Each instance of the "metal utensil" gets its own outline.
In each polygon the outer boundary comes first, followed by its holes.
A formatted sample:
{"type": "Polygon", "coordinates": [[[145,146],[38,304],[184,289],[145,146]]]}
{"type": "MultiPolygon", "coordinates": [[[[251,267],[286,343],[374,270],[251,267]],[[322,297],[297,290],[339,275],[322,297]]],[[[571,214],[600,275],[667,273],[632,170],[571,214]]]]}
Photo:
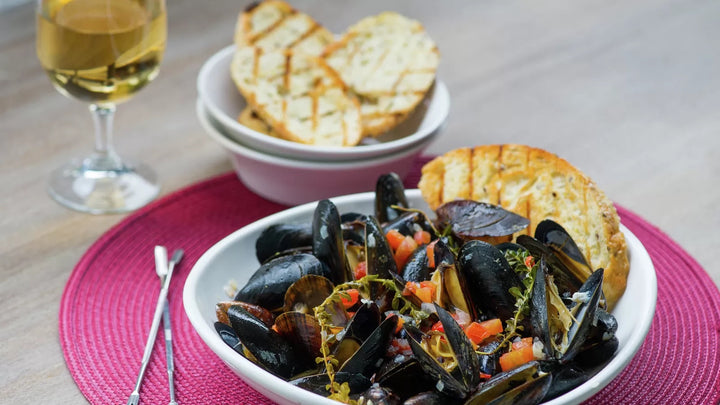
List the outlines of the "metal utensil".
{"type": "MultiPolygon", "coordinates": [[[[139,390],[148,364],[152,353],[152,349],[157,333],[164,307],[167,300],[167,295],[170,281],[174,270],[174,265],[172,268],[168,266],[168,272],[164,279],[155,310],[153,320],[151,325],[142,360],[141,366],[134,389],[128,400],[127,405],[138,405],[139,401],[139,390]]],[[[183,252],[180,248],[174,252],[171,260],[176,263],[182,259],[183,252]]]]}
{"type": "MultiPolygon", "coordinates": [[[[163,310],[163,318],[164,338],[166,353],[166,359],[170,400],[169,405],[178,405],[175,398],[174,377],[174,360],[172,342],[172,335],[171,322],[169,310],[169,304],[166,300],[163,310]]],[[[174,259],[168,264],[167,249],[163,246],[156,246],[155,250],[156,272],[159,277],[162,284],[170,268],[174,268],[177,263],[174,259]]]]}

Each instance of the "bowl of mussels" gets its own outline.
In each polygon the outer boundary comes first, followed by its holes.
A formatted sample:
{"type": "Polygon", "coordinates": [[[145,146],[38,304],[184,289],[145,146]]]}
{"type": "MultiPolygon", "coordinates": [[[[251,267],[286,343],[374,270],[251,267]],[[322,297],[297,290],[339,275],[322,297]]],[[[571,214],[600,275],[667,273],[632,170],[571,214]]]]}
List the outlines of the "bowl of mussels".
{"type": "MultiPolygon", "coordinates": [[[[602,303],[603,270],[598,269],[574,288],[560,282],[555,258],[537,252],[545,242],[542,235],[520,239],[523,243],[490,243],[480,240],[465,240],[450,229],[476,215],[483,216],[492,232],[511,234],[523,228],[523,218],[495,206],[463,200],[432,212],[417,190],[404,190],[395,176],[388,175],[379,178],[377,191],[338,197],[298,206],[249,224],[212,246],[193,266],[183,291],[184,306],[191,323],[208,347],[242,379],[273,401],[284,404],[382,403],[393,404],[443,404],[526,403],[574,404],[592,396],[618,376],[639,349],[649,329],[656,302],[656,280],[651,260],[639,240],[623,226],[631,264],[625,293],[610,312],[602,303]]],[[[547,224],[554,229],[563,229],[559,224],[547,224]]]]}

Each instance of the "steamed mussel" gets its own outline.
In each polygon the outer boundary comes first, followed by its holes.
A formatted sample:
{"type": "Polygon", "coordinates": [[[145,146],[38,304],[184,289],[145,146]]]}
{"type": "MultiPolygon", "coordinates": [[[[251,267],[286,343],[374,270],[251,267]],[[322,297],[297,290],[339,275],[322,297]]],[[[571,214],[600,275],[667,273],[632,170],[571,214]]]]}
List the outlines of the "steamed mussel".
{"type": "Polygon", "coordinates": [[[603,269],[591,269],[573,241],[560,225],[548,220],[540,224],[534,237],[523,235],[515,239],[514,235],[529,225],[527,220],[499,207],[466,200],[452,202],[438,208],[434,219],[408,205],[399,177],[391,173],[378,179],[373,214],[340,213],[330,200],[320,201],[309,224],[276,224],[266,229],[257,241],[258,260],[263,264],[231,300],[218,303],[216,329],[224,341],[238,352],[271,373],[309,391],[347,403],[416,404],[539,403],[557,397],[583,383],[604,366],[618,348],[616,319],[605,310],[602,292],[603,269]]]}

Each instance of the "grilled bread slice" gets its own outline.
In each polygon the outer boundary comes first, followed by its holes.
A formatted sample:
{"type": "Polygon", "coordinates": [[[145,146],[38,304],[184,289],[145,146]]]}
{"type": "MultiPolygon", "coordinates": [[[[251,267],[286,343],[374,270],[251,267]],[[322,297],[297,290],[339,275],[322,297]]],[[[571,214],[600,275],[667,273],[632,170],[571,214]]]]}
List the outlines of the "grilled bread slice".
{"type": "Polygon", "coordinates": [[[280,137],[273,129],[273,128],[260,118],[260,117],[251,107],[247,106],[242,110],[237,119],[239,123],[255,131],[275,137],[280,137]]]}
{"type": "Polygon", "coordinates": [[[629,264],[625,239],[619,228],[619,217],[611,202],[591,179],[564,160],[544,150],[522,145],[507,144],[482,146],[454,150],[432,160],[423,167],[419,187],[424,198],[433,209],[446,202],[456,199],[470,199],[500,205],[507,209],[530,219],[530,225],[523,233],[534,234],[536,225],[544,219],[551,219],[563,226],[576,242],[592,267],[605,269],[603,290],[609,307],[613,307],[625,290],[629,264]]]}
{"type": "Polygon", "coordinates": [[[265,51],[257,47],[238,47],[231,63],[231,77],[251,108],[283,138],[293,141],[308,144],[334,146],[352,146],[360,143],[362,131],[359,106],[356,100],[347,95],[345,86],[333,70],[326,65],[322,59],[290,50],[265,51]]]}
{"type": "Polygon", "coordinates": [[[360,99],[364,135],[374,136],[382,134],[404,120],[422,100],[434,82],[439,59],[439,51],[420,23],[393,12],[385,12],[378,15],[365,18],[349,28],[340,40],[328,46],[323,55],[329,65],[338,72],[341,78],[360,99]]]}
{"type": "Polygon", "coordinates": [[[265,50],[290,49],[316,56],[321,54],[325,47],[335,40],[333,34],[307,15],[294,9],[287,2],[276,0],[268,0],[253,4],[239,15],[234,37],[235,43],[239,46],[256,46],[265,50]]]}

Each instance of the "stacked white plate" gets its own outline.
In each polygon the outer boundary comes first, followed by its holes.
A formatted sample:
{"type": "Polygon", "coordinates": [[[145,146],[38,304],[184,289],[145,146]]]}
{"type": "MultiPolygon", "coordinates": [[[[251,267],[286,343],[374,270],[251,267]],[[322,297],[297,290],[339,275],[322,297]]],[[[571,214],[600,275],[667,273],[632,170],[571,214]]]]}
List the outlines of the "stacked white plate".
{"type": "Polygon", "coordinates": [[[376,179],[383,173],[394,172],[403,177],[409,172],[415,160],[440,132],[447,118],[450,105],[449,93],[444,83],[438,79],[426,98],[409,118],[393,130],[367,143],[352,147],[337,147],[306,145],[277,138],[255,131],[239,123],[237,117],[247,104],[230,77],[230,64],[235,46],[228,46],[209,58],[200,70],[197,82],[198,93],[197,110],[199,121],[210,137],[220,144],[226,151],[239,177],[251,190],[272,201],[292,205],[345,194],[374,190],[376,179]]]}

